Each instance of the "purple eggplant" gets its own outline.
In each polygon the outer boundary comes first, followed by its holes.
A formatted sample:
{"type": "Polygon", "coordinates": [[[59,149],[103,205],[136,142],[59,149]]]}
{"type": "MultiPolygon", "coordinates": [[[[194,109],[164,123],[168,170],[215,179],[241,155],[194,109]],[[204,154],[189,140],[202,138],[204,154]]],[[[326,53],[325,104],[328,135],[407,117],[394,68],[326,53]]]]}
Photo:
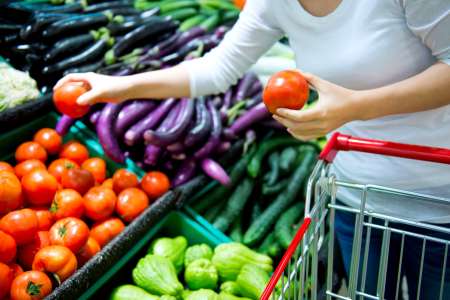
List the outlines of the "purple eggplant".
{"type": "Polygon", "coordinates": [[[166,146],[171,144],[177,141],[182,135],[188,127],[192,118],[194,111],[194,101],[187,98],[182,98],[180,105],[180,112],[175,122],[172,127],[167,130],[163,131],[157,130],[147,130],[144,134],[144,138],[148,144],[149,143],[160,146],[166,146]]]}
{"type": "Polygon", "coordinates": [[[174,34],[169,38],[164,40],[158,43],[153,47],[144,55],[140,58],[140,61],[145,61],[149,59],[154,60],[152,59],[157,59],[170,53],[179,47],[176,45],[176,41],[182,33],[178,32],[174,34]]]}
{"type": "Polygon", "coordinates": [[[206,158],[201,161],[201,166],[203,171],[210,177],[218,181],[223,185],[229,185],[231,181],[230,178],[223,168],[215,161],[209,158],[206,158]]]}
{"type": "Polygon", "coordinates": [[[207,157],[216,150],[220,142],[220,137],[222,130],[222,125],[219,111],[215,107],[212,102],[208,102],[208,109],[212,119],[212,128],[210,136],[206,144],[201,147],[193,156],[197,159],[202,159],[207,157]]]}
{"type": "Polygon", "coordinates": [[[162,119],[163,119],[176,103],[175,99],[171,98],[164,101],[154,110],[141,120],[132,126],[126,132],[124,138],[125,143],[130,146],[135,145],[142,141],[144,132],[147,130],[152,129],[160,123],[162,119]]]}
{"type": "Polygon", "coordinates": [[[91,124],[96,125],[97,122],[100,116],[101,112],[101,110],[98,110],[94,112],[89,116],[89,122],[90,120],[91,124]]]}
{"type": "Polygon", "coordinates": [[[200,142],[209,134],[211,127],[212,122],[209,110],[206,106],[205,100],[202,96],[196,100],[196,121],[194,126],[190,130],[187,134],[185,138],[184,143],[187,147],[191,147],[200,142]]]}
{"type": "Polygon", "coordinates": [[[146,146],[145,150],[144,163],[147,165],[151,166],[155,166],[157,163],[159,158],[163,151],[160,147],[150,144],[146,146]]]}
{"type": "Polygon", "coordinates": [[[59,119],[55,127],[55,129],[59,135],[63,136],[67,134],[69,132],[70,128],[76,121],[77,120],[66,115],[62,115],[59,119]]]}
{"type": "Polygon", "coordinates": [[[175,43],[176,48],[182,47],[190,42],[195,39],[206,34],[206,30],[203,28],[198,26],[192,28],[187,31],[182,33],[179,37],[175,43]]]}
{"type": "Polygon", "coordinates": [[[184,153],[172,153],[170,157],[174,160],[184,161],[187,157],[188,156],[184,153]]]}
{"type": "Polygon", "coordinates": [[[286,128],[280,123],[272,119],[268,119],[261,122],[261,125],[265,127],[267,127],[273,129],[282,130],[286,128]]]}
{"type": "Polygon", "coordinates": [[[263,92],[261,91],[256,95],[249,99],[245,102],[245,106],[246,110],[248,110],[260,103],[262,102],[262,96],[263,92]]]}
{"type": "Polygon", "coordinates": [[[247,92],[245,96],[245,98],[251,98],[259,94],[260,93],[262,93],[263,89],[262,83],[258,80],[256,80],[252,85],[247,92]]]}
{"type": "Polygon", "coordinates": [[[256,81],[259,81],[257,77],[254,73],[248,71],[240,81],[238,85],[236,93],[234,98],[234,102],[236,102],[244,100],[248,92],[252,86],[256,81]]]}
{"type": "Polygon", "coordinates": [[[105,152],[110,158],[116,162],[121,163],[125,162],[125,158],[124,154],[120,148],[117,138],[114,133],[114,122],[121,109],[122,104],[107,103],[102,110],[96,125],[96,129],[99,140],[105,152]]]}
{"type": "Polygon", "coordinates": [[[185,149],[185,148],[184,144],[180,142],[176,142],[176,143],[169,145],[166,148],[169,152],[174,153],[182,153],[185,149]]]}
{"type": "Polygon", "coordinates": [[[227,26],[219,26],[214,32],[214,34],[217,38],[221,40],[229,30],[230,28],[227,26]]]}
{"type": "Polygon", "coordinates": [[[222,106],[220,110],[221,118],[224,123],[226,121],[228,117],[227,112],[231,105],[233,93],[233,91],[231,88],[227,90],[223,98],[222,106]]]}
{"type": "Polygon", "coordinates": [[[240,133],[244,131],[248,128],[255,123],[270,117],[270,114],[267,109],[264,103],[260,103],[245,113],[241,116],[233,123],[231,127],[227,128],[224,133],[227,138],[234,138],[240,133]]]}
{"type": "Polygon", "coordinates": [[[172,181],[172,186],[175,187],[185,183],[191,179],[195,174],[196,168],[196,164],[195,160],[191,159],[185,159],[176,173],[172,181]]]}
{"type": "Polygon", "coordinates": [[[149,114],[154,108],[156,104],[155,102],[148,100],[137,100],[135,101],[130,101],[126,103],[119,113],[115,125],[115,132],[118,137],[122,137],[126,130],[131,126],[139,121],[145,116],[149,114]]]}
{"type": "Polygon", "coordinates": [[[220,143],[218,149],[217,148],[217,153],[221,154],[227,152],[231,147],[231,143],[228,141],[224,141],[220,143]]]}

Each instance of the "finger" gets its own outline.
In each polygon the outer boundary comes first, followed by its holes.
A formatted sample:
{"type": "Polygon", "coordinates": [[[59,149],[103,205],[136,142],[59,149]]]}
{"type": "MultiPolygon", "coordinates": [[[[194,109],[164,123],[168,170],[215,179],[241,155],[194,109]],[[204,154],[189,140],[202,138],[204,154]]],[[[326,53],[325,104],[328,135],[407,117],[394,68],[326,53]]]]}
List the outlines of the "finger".
{"type": "Polygon", "coordinates": [[[101,96],[101,92],[95,89],[93,89],[85,93],[78,97],[77,102],[77,104],[82,105],[92,105],[96,103],[100,102],[101,96]]]}
{"type": "Polygon", "coordinates": [[[67,75],[60,79],[55,85],[53,89],[56,89],[69,82],[84,82],[88,84],[90,84],[90,75],[87,73],[74,73],[67,75]]]}
{"type": "Polygon", "coordinates": [[[308,83],[312,86],[317,90],[319,90],[323,88],[326,83],[328,83],[327,81],[313,74],[305,72],[301,72],[300,70],[300,72],[308,82],[308,83]]]}
{"type": "Polygon", "coordinates": [[[295,138],[302,141],[310,141],[316,138],[315,136],[307,135],[300,135],[296,133],[292,132],[288,129],[288,132],[295,138]]]}
{"type": "Polygon", "coordinates": [[[322,125],[322,121],[315,121],[305,122],[301,123],[287,119],[274,115],[273,118],[280,123],[286,127],[292,129],[300,130],[305,131],[312,131],[312,130],[316,131],[321,130],[322,125]]]}
{"type": "Polygon", "coordinates": [[[308,122],[318,120],[320,117],[321,110],[316,107],[311,108],[306,110],[294,110],[283,108],[281,108],[277,109],[276,114],[277,115],[285,119],[287,119],[298,122],[308,122]]]}

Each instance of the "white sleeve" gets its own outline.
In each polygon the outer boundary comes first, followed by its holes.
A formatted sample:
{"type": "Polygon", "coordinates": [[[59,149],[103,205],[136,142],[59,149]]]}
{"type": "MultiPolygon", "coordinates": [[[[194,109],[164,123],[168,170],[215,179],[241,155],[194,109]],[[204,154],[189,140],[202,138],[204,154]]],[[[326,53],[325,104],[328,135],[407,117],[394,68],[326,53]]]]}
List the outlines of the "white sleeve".
{"type": "Polygon", "coordinates": [[[402,7],[403,7],[406,17],[407,25],[414,34],[419,37],[424,44],[431,50],[433,56],[438,60],[450,65],[450,0],[399,0],[402,7]]]}
{"type": "Polygon", "coordinates": [[[225,36],[222,42],[214,49],[201,58],[184,62],[183,65],[186,66],[189,74],[191,95],[192,97],[223,92],[231,85],[235,83],[259,57],[263,55],[275,42],[281,38],[283,34],[281,30],[276,27],[272,13],[268,0],[248,0],[235,25],[225,36]]]}

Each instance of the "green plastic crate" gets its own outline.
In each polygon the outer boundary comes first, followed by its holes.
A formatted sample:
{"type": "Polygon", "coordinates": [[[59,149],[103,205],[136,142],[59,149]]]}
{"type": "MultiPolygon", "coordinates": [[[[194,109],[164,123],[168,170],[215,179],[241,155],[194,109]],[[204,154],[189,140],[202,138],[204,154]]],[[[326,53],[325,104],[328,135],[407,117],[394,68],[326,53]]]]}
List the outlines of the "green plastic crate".
{"type": "Polygon", "coordinates": [[[124,256],[103,276],[80,298],[80,300],[91,299],[108,299],[113,288],[126,283],[133,283],[131,274],[132,270],[136,265],[139,259],[145,256],[151,241],[156,238],[164,236],[173,237],[181,235],[186,237],[190,245],[201,243],[205,243],[213,247],[222,243],[230,242],[231,240],[225,236],[215,236],[208,231],[202,226],[191,219],[181,212],[173,212],[168,215],[142,237],[140,241],[124,256]]]}

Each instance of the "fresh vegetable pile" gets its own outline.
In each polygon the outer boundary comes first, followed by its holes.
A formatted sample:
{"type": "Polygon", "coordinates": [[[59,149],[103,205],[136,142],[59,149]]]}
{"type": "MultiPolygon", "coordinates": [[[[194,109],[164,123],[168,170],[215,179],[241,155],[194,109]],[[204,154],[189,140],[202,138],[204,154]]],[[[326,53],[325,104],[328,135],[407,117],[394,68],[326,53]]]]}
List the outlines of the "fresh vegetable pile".
{"type": "Polygon", "coordinates": [[[109,179],[106,162],[100,157],[90,157],[88,149],[78,141],[73,140],[63,144],[62,138],[54,129],[44,128],[35,133],[33,140],[21,144],[15,151],[15,166],[3,161],[0,164],[0,299],[10,294],[12,299],[41,299],[51,292],[59,283],[67,279],[123,230],[126,224],[134,220],[156,199],[169,189],[169,180],[164,174],[157,172],[149,172],[140,181],[136,175],[124,169],[117,169],[109,179]]]}
{"type": "MultiPolygon", "coordinates": [[[[187,239],[181,235],[175,238],[161,237],[152,242],[145,257],[141,258],[130,274],[133,284],[126,284],[115,288],[111,295],[110,300],[140,299],[144,300],[171,299],[183,299],[190,300],[205,299],[228,300],[251,299],[255,300],[259,299],[269,280],[270,274],[273,270],[273,263],[270,257],[252,250],[240,243],[226,243],[218,245],[214,250],[207,244],[188,245],[187,239]]],[[[277,286],[277,294],[279,291],[281,286],[277,286]]]]}

